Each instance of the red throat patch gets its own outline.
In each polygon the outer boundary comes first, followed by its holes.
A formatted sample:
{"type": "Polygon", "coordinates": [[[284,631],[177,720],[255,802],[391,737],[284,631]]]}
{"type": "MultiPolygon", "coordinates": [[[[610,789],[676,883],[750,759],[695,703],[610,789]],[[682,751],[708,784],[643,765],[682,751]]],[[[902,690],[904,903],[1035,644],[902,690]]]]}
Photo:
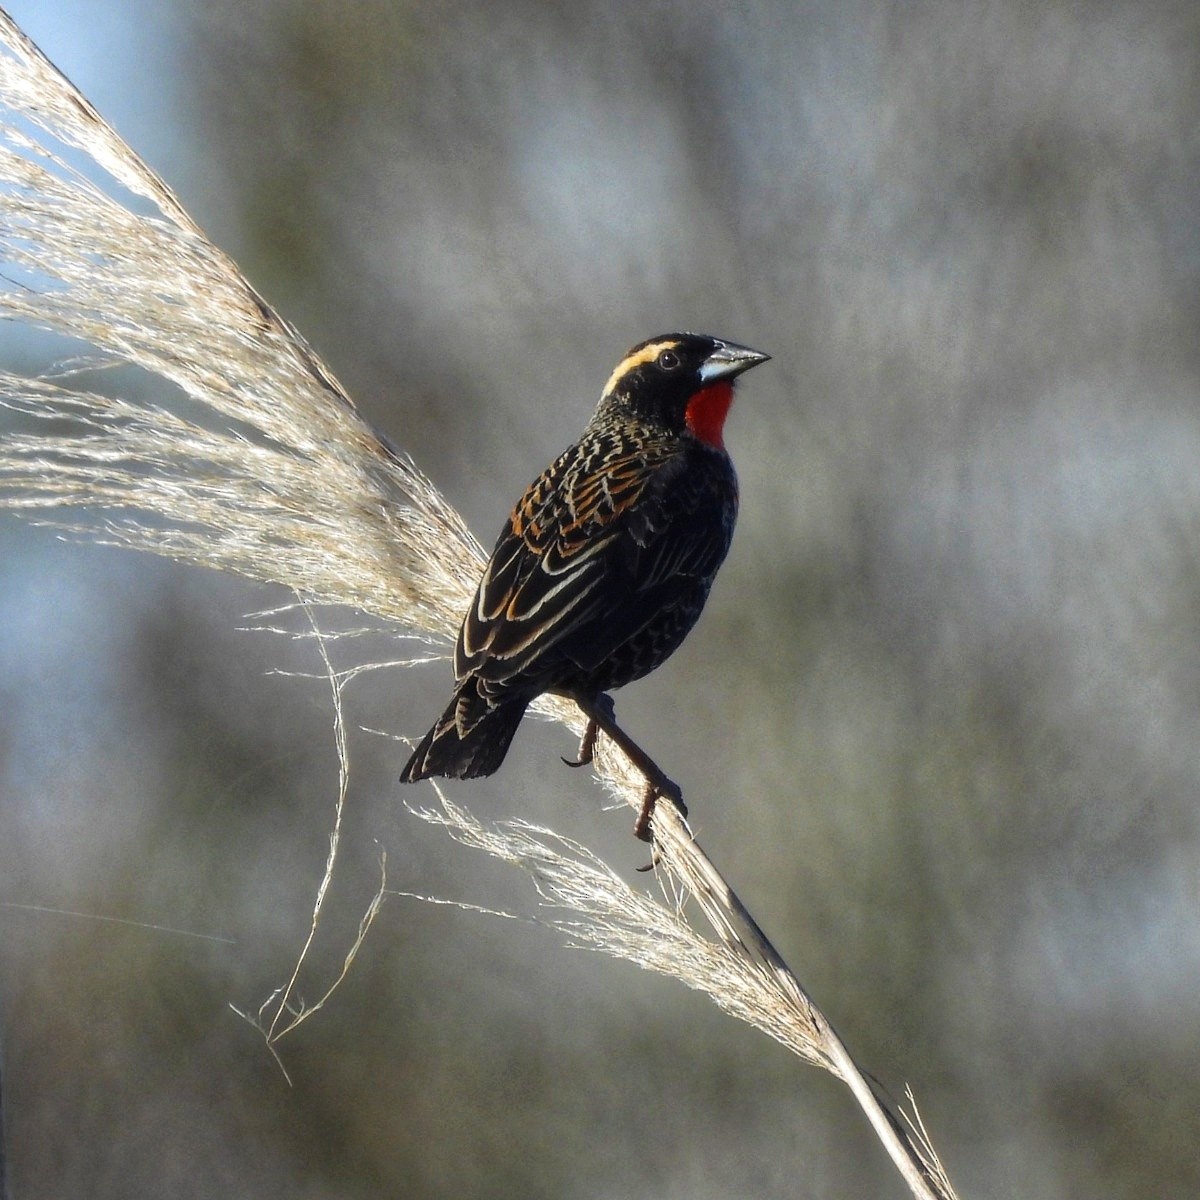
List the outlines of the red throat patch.
{"type": "Polygon", "coordinates": [[[723,427],[733,400],[733,383],[729,380],[723,380],[714,383],[693,395],[686,407],[685,418],[688,429],[698,438],[717,449],[724,450],[723,427]]]}

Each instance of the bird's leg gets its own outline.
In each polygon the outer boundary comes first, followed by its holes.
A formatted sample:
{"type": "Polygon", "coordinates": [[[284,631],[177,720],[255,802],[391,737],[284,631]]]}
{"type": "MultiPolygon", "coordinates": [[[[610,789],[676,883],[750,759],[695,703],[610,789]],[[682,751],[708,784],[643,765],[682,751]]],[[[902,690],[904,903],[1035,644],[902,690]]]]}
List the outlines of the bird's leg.
{"type": "MultiPolygon", "coordinates": [[[[561,758],[565,765],[574,768],[582,767],[589,764],[593,761],[595,744],[598,728],[596,721],[590,716],[583,733],[577,758],[573,760],[561,758]]],[[[615,707],[611,697],[605,693],[601,693],[596,697],[595,704],[604,707],[610,720],[615,721],[615,707]]]]}
{"type": "Polygon", "coordinates": [[[603,693],[591,696],[570,695],[588,719],[580,754],[579,765],[592,760],[597,729],[616,744],[646,780],[646,788],[641,809],[634,825],[635,836],[644,841],[651,841],[651,822],[657,799],[662,798],[669,800],[685,818],[687,813],[681,790],[635,742],[616,724],[614,707],[611,697],[603,693]]]}
{"type": "Polygon", "coordinates": [[[595,742],[598,728],[594,721],[589,720],[582,736],[577,758],[572,760],[562,756],[563,763],[572,768],[580,768],[593,762],[595,742]]]}

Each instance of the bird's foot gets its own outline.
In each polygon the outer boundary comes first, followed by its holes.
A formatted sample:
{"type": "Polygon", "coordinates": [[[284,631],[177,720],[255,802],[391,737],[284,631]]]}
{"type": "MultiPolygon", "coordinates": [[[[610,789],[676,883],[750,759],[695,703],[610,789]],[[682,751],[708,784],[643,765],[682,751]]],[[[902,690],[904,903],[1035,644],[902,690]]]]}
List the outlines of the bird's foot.
{"type": "Polygon", "coordinates": [[[572,760],[562,756],[563,763],[572,768],[578,768],[590,764],[594,758],[594,751],[598,728],[595,720],[589,720],[583,733],[577,758],[572,760]]]}
{"type": "Polygon", "coordinates": [[[681,788],[659,771],[657,779],[648,782],[643,798],[642,806],[634,826],[635,837],[648,843],[653,841],[652,822],[657,803],[661,799],[667,800],[675,807],[681,818],[686,818],[688,811],[683,799],[681,788]]]}
{"type": "MultiPolygon", "coordinates": [[[[564,693],[576,702],[588,721],[581,745],[578,761],[567,765],[578,766],[592,761],[597,731],[603,732],[621,750],[645,781],[642,803],[633,831],[638,839],[648,843],[653,843],[652,821],[658,799],[665,799],[675,807],[681,818],[686,818],[688,810],[683,801],[681,789],[658,766],[616,723],[613,701],[607,694],[584,695],[564,693]]],[[[651,867],[658,861],[655,854],[651,867]]]]}
{"type": "MultiPolygon", "coordinates": [[[[565,765],[575,769],[593,763],[595,746],[599,726],[594,718],[589,718],[582,737],[577,758],[573,760],[561,758],[565,765]]],[[[597,709],[610,721],[615,721],[615,706],[611,696],[601,692],[596,698],[595,703],[597,709]]]]}

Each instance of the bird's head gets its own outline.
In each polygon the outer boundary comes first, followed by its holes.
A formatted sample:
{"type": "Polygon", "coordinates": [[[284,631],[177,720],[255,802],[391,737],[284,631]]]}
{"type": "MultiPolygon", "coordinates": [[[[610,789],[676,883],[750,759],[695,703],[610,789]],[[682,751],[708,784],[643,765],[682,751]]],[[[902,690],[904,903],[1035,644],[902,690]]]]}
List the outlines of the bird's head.
{"type": "Polygon", "coordinates": [[[616,367],[602,394],[601,411],[613,405],[639,418],[679,434],[688,433],[715,448],[723,449],[723,425],[732,401],[734,379],[743,372],[769,359],[768,355],[723,339],[688,333],[676,333],[652,338],[633,347],[616,367]]]}

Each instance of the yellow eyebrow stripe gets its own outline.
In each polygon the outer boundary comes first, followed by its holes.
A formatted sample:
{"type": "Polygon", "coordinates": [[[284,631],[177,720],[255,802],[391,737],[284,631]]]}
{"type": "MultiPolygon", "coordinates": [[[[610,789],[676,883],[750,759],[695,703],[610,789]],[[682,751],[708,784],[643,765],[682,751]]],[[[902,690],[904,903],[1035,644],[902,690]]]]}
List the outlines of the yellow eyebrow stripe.
{"type": "Polygon", "coordinates": [[[603,395],[608,395],[616,385],[622,376],[640,366],[654,361],[663,350],[675,347],[677,343],[675,339],[665,339],[644,345],[627,355],[616,367],[604,388],[603,395]]]}

